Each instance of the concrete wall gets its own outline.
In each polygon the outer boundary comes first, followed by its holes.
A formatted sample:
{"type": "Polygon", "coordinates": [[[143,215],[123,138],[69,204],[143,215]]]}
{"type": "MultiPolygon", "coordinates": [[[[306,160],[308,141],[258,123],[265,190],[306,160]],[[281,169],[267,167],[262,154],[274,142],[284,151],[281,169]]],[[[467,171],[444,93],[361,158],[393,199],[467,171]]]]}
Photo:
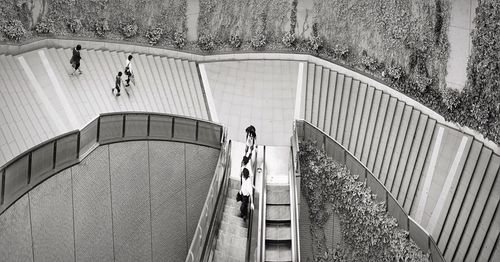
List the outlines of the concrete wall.
{"type": "Polygon", "coordinates": [[[173,142],[139,141],[113,144],[98,147],[80,164],[53,176],[26,194],[0,216],[0,261],[181,261],[185,259],[215,169],[219,154],[219,150],[202,146],[173,142]]]}

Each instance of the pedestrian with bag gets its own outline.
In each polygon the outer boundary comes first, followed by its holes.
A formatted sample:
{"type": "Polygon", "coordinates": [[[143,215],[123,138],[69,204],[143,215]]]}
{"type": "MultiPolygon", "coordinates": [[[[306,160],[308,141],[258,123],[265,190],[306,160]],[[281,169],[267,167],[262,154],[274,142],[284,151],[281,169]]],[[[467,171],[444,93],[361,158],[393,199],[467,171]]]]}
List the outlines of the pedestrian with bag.
{"type": "Polygon", "coordinates": [[[79,74],[82,74],[82,70],[80,68],[80,60],[82,59],[81,56],[80,52],[81,50],[81,45],[78,44],[72,51],[72,56],[70,60],[70,64],[71,64],[74,70],[70,75],[74,76],[76,75],[76,71],[79,71],[79,74]]]}
{"type": "Polygon", "coordinates": [[[126,61],[124,72],[127,77],[126,81],[124,82],[126,83],[125,86],[126,88],[130,87],[130,83],[132,80],[132,82],[135,86],[134,75],[134,74],[132,70],[132,63],[133,56],[131,55],[129,55],[126,61]]]}
{"type": "Polygon", "coordinates": [[[246,139],[245,156],[251,158],[252,153],[253,151],[256,147],[256,130],[254,126],[252,124],[245,129],[246,133],[246,139]]]}

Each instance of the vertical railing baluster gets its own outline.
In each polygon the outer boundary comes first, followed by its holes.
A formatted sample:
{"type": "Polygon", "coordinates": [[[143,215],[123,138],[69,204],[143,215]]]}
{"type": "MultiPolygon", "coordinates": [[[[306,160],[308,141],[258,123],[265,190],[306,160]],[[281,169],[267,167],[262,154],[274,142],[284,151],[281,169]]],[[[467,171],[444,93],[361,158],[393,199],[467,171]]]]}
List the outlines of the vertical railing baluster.
{"type": "Polygon", "coordinates": [[[122,138],[125,138],[126,126],[126,114],[124,114],[122,118],[122,138]]]}

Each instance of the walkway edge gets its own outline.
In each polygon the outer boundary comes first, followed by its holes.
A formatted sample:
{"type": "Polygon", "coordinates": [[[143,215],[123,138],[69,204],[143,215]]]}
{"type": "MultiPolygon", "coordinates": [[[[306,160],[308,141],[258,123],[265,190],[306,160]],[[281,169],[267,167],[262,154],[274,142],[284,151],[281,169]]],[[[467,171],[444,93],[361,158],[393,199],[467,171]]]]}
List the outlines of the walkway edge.
{"type": "Polygon", "coordinates": [[[199,69],[201,76],[203,84],[204,90],[205,88],[205,93],[209,110],[211,121],[215,122],[216,123],[220,123],[219,119],[217,115],[216,109],[212,93],[209,83],[204,64],[199,64],[199,69]]]}

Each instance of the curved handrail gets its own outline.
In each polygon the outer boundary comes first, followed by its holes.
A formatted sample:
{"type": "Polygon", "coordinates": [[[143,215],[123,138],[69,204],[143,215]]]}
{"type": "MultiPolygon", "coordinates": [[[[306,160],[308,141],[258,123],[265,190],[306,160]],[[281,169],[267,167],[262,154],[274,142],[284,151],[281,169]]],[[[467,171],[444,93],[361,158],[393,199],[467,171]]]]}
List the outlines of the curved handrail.
{"type": "Polygon", "coordinates": [[[223,136],[223,128],[220,124],[216,124],[208,121],[189,117],[169,114],[141,112],[117,112],[101,114],[80,130],[71,131],[41,143],[22,153],[1,167],[0,172],[0,215],[18,199],[34,187],[48,178],[63,170],[79,163],[97,146],[119,142],[141,140],[149,140],[172,141],[196,144],[220,149],[223,136]]]}
{"type": "MultiPolygon", "coordinates": [[[[202,213],[200,215],[195,233],[186,257],[186,262],[203,261],[209,261],[214,245],[214,238],[218,231],[218,228],[222,218],[222,213],[224,208],[229,181],[231,165],[231,154],[230,156],[231,145],[230,141],[225,141],[222,147],[216,169],[204,204],[202,213]]],[[[223,137],[226,138],[226,132],[223,137]]]]}
{"type": "MultiPolygon", "coordinates": [[[[247,233],[246,249],[245,261],[250,261],[252,239],[252,235],[254,224],[253,226],[254,220],[253,220],[255,209],[254,211],[255,191],[255,186],[252,190],[252,196],[250,199],[250,204],[248,213],[247,228],[248,228],[247,233]]],[[[257,145],[254,150],[254,155],[253,153],[251,157],[252,165],[252,185],[256,185],[257,171],[257,158],[258,154],[257,145]]],[[[260,208],[260,205],[256,207],[260,208]]]]}
{"type": "MultiPolygon", "coordinates": [[[[430,234],[407,214],[390,192],[367,167],[344,147],[334,139],[307,121],[303,120],[295,120],[294,125],[294,135],[296,134],[301,141],[308,139],[318,142],[317,147],[325,149],[326,154],[333,158],[337,162],[346,166],[353,174],[358,175],[360,180],[366,180],[366,184],[372,189],[377,196],[377,200],[384,201],[387,213],[397,219],[399,227],[409,232],[409,235],[424,252],[430,252],[433,261],[445,261],[442,254],[439,250],[435,241],[430,234]],[[327,141],[331,145],[327,147],[327,141]]],[[[293,158],[298,160],[297,155],[293,158]]]]}

